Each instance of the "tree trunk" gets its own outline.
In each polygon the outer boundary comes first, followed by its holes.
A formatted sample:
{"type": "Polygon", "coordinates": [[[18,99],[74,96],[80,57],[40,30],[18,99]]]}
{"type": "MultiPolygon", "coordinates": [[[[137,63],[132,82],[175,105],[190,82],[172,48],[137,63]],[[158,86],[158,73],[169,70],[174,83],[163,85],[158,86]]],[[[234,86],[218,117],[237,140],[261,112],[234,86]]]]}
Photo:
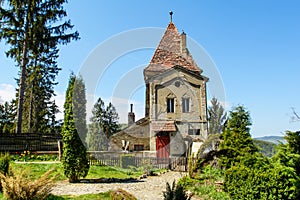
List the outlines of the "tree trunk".
{"type": "Polygon", "coordinates": [[[26,38],[27,33],[25,32],[24,40],[23,45],[22,59],[22,63],[20,67],[21,72],[20,76],[19,89],[19,96],[17,110],[17,120],[16,133],[21,133],[22,131],[22,122],[23,108],[24,98],[25,84],[26,74],[27,56],[27,45],[26,38]]]}

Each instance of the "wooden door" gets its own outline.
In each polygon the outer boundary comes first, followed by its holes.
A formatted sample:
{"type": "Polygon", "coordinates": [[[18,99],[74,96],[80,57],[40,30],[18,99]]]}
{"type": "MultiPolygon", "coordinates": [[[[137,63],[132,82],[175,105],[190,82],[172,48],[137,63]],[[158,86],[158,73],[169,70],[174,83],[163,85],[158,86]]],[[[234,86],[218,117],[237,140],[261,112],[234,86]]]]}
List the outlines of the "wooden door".
{"type": "Polygon", "coordinates": [[[170,152],[170,138],[169,133],[165,133],[163,134],[157,134],[156,139],[156,144],[157,158],[159,158],[164,159],[169,158],[170,152]]]}

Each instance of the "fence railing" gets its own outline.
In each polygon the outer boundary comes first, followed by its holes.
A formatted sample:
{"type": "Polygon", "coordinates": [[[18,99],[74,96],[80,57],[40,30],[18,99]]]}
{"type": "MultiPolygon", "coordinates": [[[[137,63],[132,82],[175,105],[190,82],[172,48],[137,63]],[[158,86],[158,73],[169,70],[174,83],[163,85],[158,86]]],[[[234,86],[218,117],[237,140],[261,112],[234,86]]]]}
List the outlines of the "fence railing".
{"type": "Polygon", "coordinates": [[[103,154],[103,152],[99,153],[101,154],[94,153],[90,153],[89,161],[90,165],[101,165],[119,167],[124,167],[124,161],[123,157],[126,156],[131,155],[130,161],[131,162],[126,164],[131,166],[138,167],[151,167],[159,169],[169,169],[177,171],[187,171],[187,164],[188,162],[186,157],[174,157],[168,158],[146,157],[142,157],[135,155],[135,152],[128,154],[113,153],[109,153],[103,154]]]}
{"type": "Polygon", "coordinates": [[[29,151],[58,151],[58,141],[62,139],[62,136],[59,134],[53,134],[31,133],[22,133],[20,134],[0,134],[0,152],[16,152],[28,150],[29,151]]]}

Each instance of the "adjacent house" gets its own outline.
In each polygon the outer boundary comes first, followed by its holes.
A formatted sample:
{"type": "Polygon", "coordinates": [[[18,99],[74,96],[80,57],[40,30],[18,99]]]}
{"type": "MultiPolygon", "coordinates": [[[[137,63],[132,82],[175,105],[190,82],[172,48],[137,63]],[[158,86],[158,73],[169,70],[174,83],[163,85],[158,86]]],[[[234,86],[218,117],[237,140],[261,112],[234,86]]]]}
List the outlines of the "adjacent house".
{"type": "Polygon", "coordinates": [[[202,75],[202,71],[195,62],[186,46],[187,42],[185,33],[179,33],[175,25],[171,20],[149,64],[144,70],[144,77],[146,89],[145,108],[145,117],[135,122],[135,118],[132,105],[128,117],[128,127],[112,136],[110,139],[110,151],[120,151],[124,150],[133,151],[143,151],[159,158],[168,158],[174,156],[181,156],[189,154],[194,150],[195,153],[207,136],[207,106],[206,85],[208,78],[202,75]]]}

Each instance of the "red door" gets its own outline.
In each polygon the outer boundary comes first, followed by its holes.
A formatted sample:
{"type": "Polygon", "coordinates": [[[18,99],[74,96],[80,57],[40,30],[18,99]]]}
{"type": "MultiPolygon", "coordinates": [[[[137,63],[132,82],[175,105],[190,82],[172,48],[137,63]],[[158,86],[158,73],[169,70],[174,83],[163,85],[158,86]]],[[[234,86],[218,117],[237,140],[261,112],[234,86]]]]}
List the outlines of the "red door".
{"type": "Polygon", "coordinates": [[[170,137],[168,133],[163,133],[165,134],[157,134],[156,139],[156,144],[157,158],[169,158],[170,150],[170,144],[169,146],[170,141],[170,137]]]}

